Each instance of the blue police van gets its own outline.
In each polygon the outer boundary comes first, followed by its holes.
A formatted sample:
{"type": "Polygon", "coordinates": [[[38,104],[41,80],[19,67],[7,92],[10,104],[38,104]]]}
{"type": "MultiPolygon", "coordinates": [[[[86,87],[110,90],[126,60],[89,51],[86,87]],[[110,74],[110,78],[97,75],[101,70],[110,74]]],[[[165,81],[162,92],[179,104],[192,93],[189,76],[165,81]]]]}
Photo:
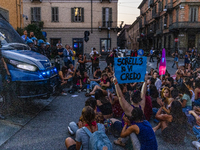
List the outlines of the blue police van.
{"type": "Polygon", "coordinates": [[[19,35],[9,23],[4,19],[0,17],[0,39],[2,55],[8,67],[8,69],[11,75],[11,81],[9,85],[12,90],[11,92],[17,97],[19,98],[42,97],[50,96],[50,94],[54,92],[56,87],[58,84],[58,73],[56,68],[52,66],[52,65],[49,59],[43,55],[40,54],[32,51],[30,49],[25,43],[19,35]]]}

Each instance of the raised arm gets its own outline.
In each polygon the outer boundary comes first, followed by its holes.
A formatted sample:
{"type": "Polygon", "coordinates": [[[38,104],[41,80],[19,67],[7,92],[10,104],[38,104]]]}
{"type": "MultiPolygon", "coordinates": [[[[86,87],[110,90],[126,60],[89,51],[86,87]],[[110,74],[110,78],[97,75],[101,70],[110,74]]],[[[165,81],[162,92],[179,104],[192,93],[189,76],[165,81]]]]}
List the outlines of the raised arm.
{"type": "Polygon", "coordinates": [[[116,92],[119,99],[119,102],[126,115],[131,116],[132,114],[131,113],[133,109],[133,107],[126,101],[120,88],[117,81],[116,77],[114,77],[113,82],[115,85],[116,92]]]}
{"type": "Polygon", "coordinates": [[[147,81],[149,77],[150,76],[145,76],[145,82],[144,82],[142,87],[141,94],[142,101],[140,103],[141,106],[144,113],[144,109],[146,100],[145,96],[146,98],[147,86],[147,81]]]}
{"type": "Polygon", "coordinates": [[[75,76],[76,70],[79,63],[80,62],[77,62],[74,70],[73,77],[75,76]]]}

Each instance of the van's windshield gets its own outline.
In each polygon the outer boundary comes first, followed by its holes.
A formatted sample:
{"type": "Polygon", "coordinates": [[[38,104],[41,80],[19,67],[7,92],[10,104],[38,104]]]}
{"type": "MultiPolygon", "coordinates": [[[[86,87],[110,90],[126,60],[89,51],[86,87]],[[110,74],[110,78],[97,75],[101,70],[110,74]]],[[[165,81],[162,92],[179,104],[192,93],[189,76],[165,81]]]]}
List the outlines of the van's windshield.
{"type": "Polygon", "coordinates": [[[9,49],[11,50],[16,49],[21,50],[19,49],[25,50],[25,49],[29,50],[29,48],[25,43],[23,40],[10,24],[4,20],[0,18],[0,40],[2,47],[2,49],[5,49],[9,50],[9,49]]]}

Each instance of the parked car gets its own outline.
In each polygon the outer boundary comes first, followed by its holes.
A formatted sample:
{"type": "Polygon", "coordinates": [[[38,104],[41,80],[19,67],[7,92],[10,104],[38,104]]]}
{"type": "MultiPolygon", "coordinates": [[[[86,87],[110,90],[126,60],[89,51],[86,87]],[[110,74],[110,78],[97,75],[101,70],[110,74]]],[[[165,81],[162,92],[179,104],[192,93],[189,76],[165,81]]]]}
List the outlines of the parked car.
{"type": "Polygon", "coordinates": [[[11,94],[12,94],[19,98],[25,98],[45,96],[49,97],[51,93],[52,93],[56,90],[55,89],[58,84],[58,74],[57,69],[53,66],[51,64],[50,60],[46,57],[45,56],[35,52],[31,51],[29,47],[25,44],[23,40],[19,35],[7,21],[0,17],[0,42],[2,54],[7,64],[9,71],[11,75],[11,83],[9,84],[11,91],[10,89],[11,94]]]}

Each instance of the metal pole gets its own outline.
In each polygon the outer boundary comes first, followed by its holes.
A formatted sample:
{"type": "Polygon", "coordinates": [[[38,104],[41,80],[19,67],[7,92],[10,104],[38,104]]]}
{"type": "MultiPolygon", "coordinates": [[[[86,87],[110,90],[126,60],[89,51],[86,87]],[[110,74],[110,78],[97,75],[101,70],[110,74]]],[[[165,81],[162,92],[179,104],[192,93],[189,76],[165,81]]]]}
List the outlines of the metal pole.
{"type": "Polygon", "coordinates": [[[93,33],[93,0],[91,0],[91,33],[93,33]]]}

